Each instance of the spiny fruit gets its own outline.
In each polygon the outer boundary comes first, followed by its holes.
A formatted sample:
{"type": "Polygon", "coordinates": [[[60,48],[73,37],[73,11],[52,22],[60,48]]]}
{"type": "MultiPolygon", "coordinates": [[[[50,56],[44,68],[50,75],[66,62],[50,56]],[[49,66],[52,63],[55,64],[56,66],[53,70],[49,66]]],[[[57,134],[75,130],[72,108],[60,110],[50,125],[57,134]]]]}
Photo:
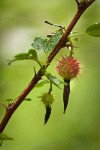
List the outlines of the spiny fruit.
{"type": "Polygon", "coordinates": [[[62,57],[57,63],[56,70],[61,77],[63,77],[64,81],[63,97],[64,109],[64,113],[65,113],[68,103],[70,91],[70,80],[76,77],[77,77],[80,72],[80,62],[76,59],[74,57],[70,57],[64,56],[66,57],[62,57]]]}
{"type": "Polygon", "coordinates": [[[52,92],[50,92],[42,94],[42,96],[40,96],[41,100],[45,106],[46,110],[44,121],[44,123],[45,125],[50,117],[52,108],[51,110],[51,106],[54,101],[54,98],[52,94],[50,93],[52,92]]]}
{"type": "Polygon", "coordinates": [[[45,107],[50,106],[52,106],[50,105],[54,102],[54,98],[52,94],[48,92],[49,93],[43,93],[41,97],[40,95],[41,100],[45,106],[45,107]]]}
{"type": "Polygon", "coordinates": [[[56,66],[56,70],[60,76],[62,76],[64,79],[69,80],[73,79],[73,78],[77,77],[80,72],[80,62],[76,59],[74,57],[70,57],[64,56],[66,57],[63,57],[58,61],[56,66]]]}

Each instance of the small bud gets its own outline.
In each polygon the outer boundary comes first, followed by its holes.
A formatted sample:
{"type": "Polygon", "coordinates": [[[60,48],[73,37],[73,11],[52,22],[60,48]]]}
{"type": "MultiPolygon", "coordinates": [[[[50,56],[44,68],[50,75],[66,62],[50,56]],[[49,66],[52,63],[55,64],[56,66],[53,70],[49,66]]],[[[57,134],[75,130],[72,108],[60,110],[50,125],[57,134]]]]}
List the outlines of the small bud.
{"type": "Polygon", "coordinates": [[[77,77],[80,72],[80,62],[76,59],[74,57],[70,57],[64,56],[66,57],[62,57],[57,63],[56,70],[60,76],[62,76],[64,79],[69,80],[73,79],[73,78],[77,77]]]}

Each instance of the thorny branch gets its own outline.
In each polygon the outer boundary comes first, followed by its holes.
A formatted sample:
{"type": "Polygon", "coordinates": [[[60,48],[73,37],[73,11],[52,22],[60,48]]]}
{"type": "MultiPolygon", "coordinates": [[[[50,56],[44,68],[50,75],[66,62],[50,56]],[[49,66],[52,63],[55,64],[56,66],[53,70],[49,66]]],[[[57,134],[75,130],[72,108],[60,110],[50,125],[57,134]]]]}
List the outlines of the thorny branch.
{"type": "MultiPolygon", "coordinates": [[[[5,107],[6,111],[6,112],[0,124],[0,133],[2,133],[3,132],[5,128],[8,123],[8,122],[15,111],[23,101],[25,98],[35,86],[42,77],[44,74],[42,70],[42,68],[40,68],[40,70],[35,74],[33,78],[28,85],[19,96],[18,96],[13,104],[6,107],[3,105],[5,107]]],[[[89,0],[86,2],[80,2],[79,4],[78,0],[75,0],[77,4],[78,8],[78,10],[75,15],[71,22],[70,23],[68,27],[65,31],[65,32],[59,42],[53,50],[48,57],[47,64],[49,64],[45,67],[47,68],[50,64],[51,62],[59,51],[60,51],[60,49],[66,45],[67,41],[67,39],[70,33],[79,19],[83,13],[95,0],[89,0]]]]}

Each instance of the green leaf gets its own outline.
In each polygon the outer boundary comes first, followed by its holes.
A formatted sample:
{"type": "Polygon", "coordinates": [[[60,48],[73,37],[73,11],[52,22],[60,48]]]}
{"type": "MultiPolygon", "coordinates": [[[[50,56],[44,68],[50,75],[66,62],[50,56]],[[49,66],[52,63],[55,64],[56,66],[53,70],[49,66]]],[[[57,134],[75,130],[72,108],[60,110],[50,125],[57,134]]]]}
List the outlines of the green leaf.
{"type": "Polygon", "coordinates": [[[3,141],[6,140],[15,140],[13,138],[6,135],[2,133],[0,133],[0,146],[2,146],[3,141]]]}
{"type": "Polygon", "coordinates": [[[9,61],[8,64],[10,65],[12,62],[20,60],[34,60],[38,62],[37,52],[33,49],[31,49],[27,52],[29,53],[20,53],[14,56],[14,59],[10,60],[7,61],[9,61]]]}
{"type": "Polygon", "coordinates": [[[40,37],[36,37],[34,40],[34,43],[31,44],[32,46],[35,50],[47,52],[54,49],[54,48],[58,43],[62,36],[63,32],[62,28],[61,30],[58,30],[52,35],[47,39],[44,39],[40,37]]]}
{"type": "Polygon", "coordinates": [[[8,99],[5,101],[9,102],[13,102],[13,99],[8,99]]]}
{"type": "Polygon", "coordinates": [[[30,49],[28,52],[28,54],[31,59],[38,60],[37,53],[34,49],[30,49]]]}
{"type": "Polygon", "coordinates": [[[26,53],[21,53],[16,55],[13,57],[17,60],[24,60],[29,58],[28,54],[26,53]]]}
{"type": "Polygon", "coordinates": [[[96,37],[100,37],[100,23],[96,23],[92,25],[87,28],[85,32],[89,35],[92,36],[96,37]]]}
{"type": "Polygon", "coordinates": [[[61,84],[61,81],[59,80],[54,76],[49,73],[45,75],[47,76],[46,77],[55,85],[59,88],[62,89],[58,86],[61,84]]]}
{"type": "Polygon", "coordinates": [[[28,101],[32,101],[32,99],[30,98],[26,98],[23,100],[28,101]]]}
{"type": "Polygon", "coordinates": [[[14,103],[14,99],[8,99],[5,101],[9,104],[7,105],[12,105],[14,103]]]}
{"type": "Polygon", "coordinates": [[[78,41],[78,38],[74,38],[75,41],[78,41]]]}
{"type": "Polygon", "coordinates": [[[44,39],[40,37],[36,37],[34,40],[34,43],[31,44],[33,48],[39,51],[45,51],[45,50],[47,43],[47,39],[44,39]]]}
{"type": "Polygon", "coordinates": [[[55,47],[58,43],[62,36],[63,32],[62,28],[61,30],[57,30],[55,33],[55,34],[52,35],[48,41],[47,46],[45,50],[45,52],[47,52],[54,49],[55,47]]]}
{"type": "Polygon", "coordinates": [[[39,82],[36,86],[37,87],[41,87],[50,82],[47,80],[43,80],[39,82]]]}

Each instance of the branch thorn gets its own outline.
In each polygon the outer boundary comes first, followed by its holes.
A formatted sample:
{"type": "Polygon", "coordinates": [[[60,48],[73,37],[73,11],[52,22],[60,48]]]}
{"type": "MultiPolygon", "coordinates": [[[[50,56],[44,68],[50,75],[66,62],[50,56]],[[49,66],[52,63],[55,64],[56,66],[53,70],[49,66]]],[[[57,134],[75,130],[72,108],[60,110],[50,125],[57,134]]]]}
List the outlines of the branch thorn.
{"type": "Polygon", "coordinates": [[[75,0],[78,6],[79,6],[80,2],[79,4],[78,0],[75,0]]]}

